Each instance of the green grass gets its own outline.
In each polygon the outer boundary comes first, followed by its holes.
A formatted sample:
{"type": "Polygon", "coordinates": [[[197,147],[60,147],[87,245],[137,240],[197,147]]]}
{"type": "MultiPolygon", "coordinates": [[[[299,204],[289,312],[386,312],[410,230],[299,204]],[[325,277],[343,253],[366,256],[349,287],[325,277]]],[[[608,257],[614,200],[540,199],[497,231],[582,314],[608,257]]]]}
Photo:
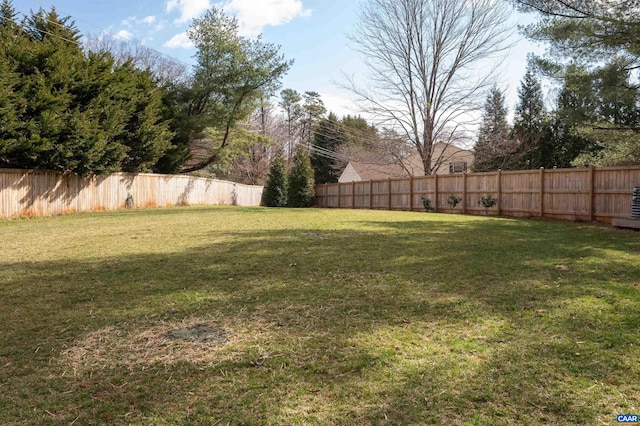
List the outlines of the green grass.
{"type": "Polygon", "coordinates": [[[0,424],[181,424],[188,425],[265,424],[372,425],[471,424],[478,425],[615,424],[615,414],[640,412],[640,234],[595,225],[402,212],[217,208],[173,208],[0,221],[0,321],[0,424]],[[168,338],[205,324],[219,332],[211,343],[168,338]]]}

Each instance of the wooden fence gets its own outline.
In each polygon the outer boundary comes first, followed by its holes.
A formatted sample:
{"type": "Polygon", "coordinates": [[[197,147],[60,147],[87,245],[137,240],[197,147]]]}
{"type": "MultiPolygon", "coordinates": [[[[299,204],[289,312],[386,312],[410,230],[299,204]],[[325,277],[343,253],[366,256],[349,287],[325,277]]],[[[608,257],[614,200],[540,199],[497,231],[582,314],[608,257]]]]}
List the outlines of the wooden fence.
{"type": "Polygon", "coordinates": [[[436,212],[479,214],[486,213],[478,201],[484,196],[490,195],[498,200],[496,206],[489,210],[488,214],[507,216],[536,217],[580,221],[595,221],[611,223],[614,218],[630,218],[633,187],[640,187],[640,166],[622,167],[512,171],[427,176],[336,184],[320,185],[316,187],[316,206],[327,208],[343,208],[424,211],[422,197],[429,199],[436,212]],[[451,208],[447,200],[451,194],[462,199],[456,208],[451,208]]]}
{"type": "Polygon", "coordinates": [[[75,175],[49,171],[0,169],[0,218],[11,218],[23,216],[42,216],[76,212],[108,210],[124,208],[128,194],[132,194],[135,207],[147,207],[181,205],[223,205],[256,206],[260,204],[263,187],[249,186],[230,182],[179,175],[135,174],[118,173],[104,176],[82,177],[75,175]]]}

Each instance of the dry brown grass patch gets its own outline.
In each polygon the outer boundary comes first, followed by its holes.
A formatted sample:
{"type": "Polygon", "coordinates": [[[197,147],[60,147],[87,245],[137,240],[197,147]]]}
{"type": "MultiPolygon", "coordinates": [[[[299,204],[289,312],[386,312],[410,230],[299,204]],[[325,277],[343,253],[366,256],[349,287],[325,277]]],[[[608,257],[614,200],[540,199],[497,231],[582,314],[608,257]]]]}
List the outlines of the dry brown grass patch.
{"type": "Polygon", "coordinates": [[[233,331],[210,318],[195,317],[179,321],[162,322],[156,325],[128,329],[109,326],[86,334],[76,341],[74,345],[63,352],[61,359],[66,371],[70,367],[76,377],[98,370],[109,369],[123,366],[130,369],[155,365],[169,366],[182,362],[210,365],[230,359],[234,355],[228,353],[222,354],[222,349],[237,341],[238,337],[233,331]],[[200,339],[179,338],[187,330],[200,330],[206,327],[210,328],[217,337],[200,339]]]}

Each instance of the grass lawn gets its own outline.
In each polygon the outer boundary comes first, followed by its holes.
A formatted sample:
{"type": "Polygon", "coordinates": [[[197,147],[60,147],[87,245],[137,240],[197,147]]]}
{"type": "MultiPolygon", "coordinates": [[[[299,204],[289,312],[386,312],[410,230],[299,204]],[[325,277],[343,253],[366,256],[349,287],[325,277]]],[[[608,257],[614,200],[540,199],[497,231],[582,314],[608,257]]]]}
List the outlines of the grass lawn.
{"type": "Polygon", "coordinates": [[[475,424],[479,425],[616,424],[616,415],[640,412],[640,234],[595,225],[402,212],[217,208],[172,208],[0,221],[0,424],[83,424],[286,425],[291,424],[346,425],[475,424]]]}

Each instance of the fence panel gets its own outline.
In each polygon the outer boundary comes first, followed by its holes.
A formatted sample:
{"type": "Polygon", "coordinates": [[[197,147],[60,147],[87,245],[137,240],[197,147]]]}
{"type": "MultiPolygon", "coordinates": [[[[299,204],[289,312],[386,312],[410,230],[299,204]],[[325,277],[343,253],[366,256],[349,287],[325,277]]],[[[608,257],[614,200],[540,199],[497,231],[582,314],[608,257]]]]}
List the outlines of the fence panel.
{"type": "MultiPolygon", "coordinates": [[[[467,204],[466,209],[466,213],[477,214],[484,213],[484,209],[480,204],[481,197],[491,196],[497,200],[499,196],[498,191],[497,173],[479,173],[477,174],[467,174],[466,193],[466,200],[467,204]]],[[[497,209],[492,209],[490,213],[497,214],[497,209]]]]}
{"type": "Polygon", "coordinates": [[[148,207],[178,205],[225,205],[256,206],[260,204],[263,187],[250,186],[223,181],[178,175],[134,174],[119,173],[103,176],[83,177],[51,171],[0,169],[0,218],[10,218],[22,216],[42,216],[76,212],[110,210],[124,208],[127,197],[131,193],[136,207],[148,207]]]}
{"type": "Polygon", "coordinates": [[[465,179],[464,175],[459,174],[455,175],[446,175],[437,177],[438,185],[438,211],[454,213],[462,213],[468,205],[468,200],[465,196],[464,185],[465,187],[465,179]],[[448,199],[451,194],[461,199],[461,204],[452,210],[448,203],[448,199]]]}
{"type": "Polygon", "coordinates": [[[422,200],[423,197],[432,200],[432,204],[435,208],[435,200],[436,196],[435,185],[435,181],[434,177],[430,176],[423,176],[419,177],[415,177],[413,184],[413,210],[424,211],[422,200]]]}
{"type": "Polygon", "coordinates": [[[370,186],[369,182],[354,182],[355,190],[355,195],[354,208],[362,209],[369,208],[369,204],[370,198],[369,194],[370,186]]]}
{"type": "Polygon", "coordinates": [[[589,220],[590,212],[590,169],[568,170],[548,170],[544,172],[544,216],[550,218],[577,220],[589,220]]]}
{"type": "Polygon", "coordinates": [[[529,171],[507,172],[501,173],[501,205],[502,213],[509,216],[530,216],[540,216],[539,206],[541,185],[540,171],[535,170],[529,171]]]}
{"type": "Polygon", "coordinates": [[[594,215],[597,221],[602,221],[609,222],[616,218],[626,218],[630,217],[633,187],[640,187],[640,168],[631,167],[623,169],[611,168],[595,169],[593,182],[594,188],[594,215]]]}

